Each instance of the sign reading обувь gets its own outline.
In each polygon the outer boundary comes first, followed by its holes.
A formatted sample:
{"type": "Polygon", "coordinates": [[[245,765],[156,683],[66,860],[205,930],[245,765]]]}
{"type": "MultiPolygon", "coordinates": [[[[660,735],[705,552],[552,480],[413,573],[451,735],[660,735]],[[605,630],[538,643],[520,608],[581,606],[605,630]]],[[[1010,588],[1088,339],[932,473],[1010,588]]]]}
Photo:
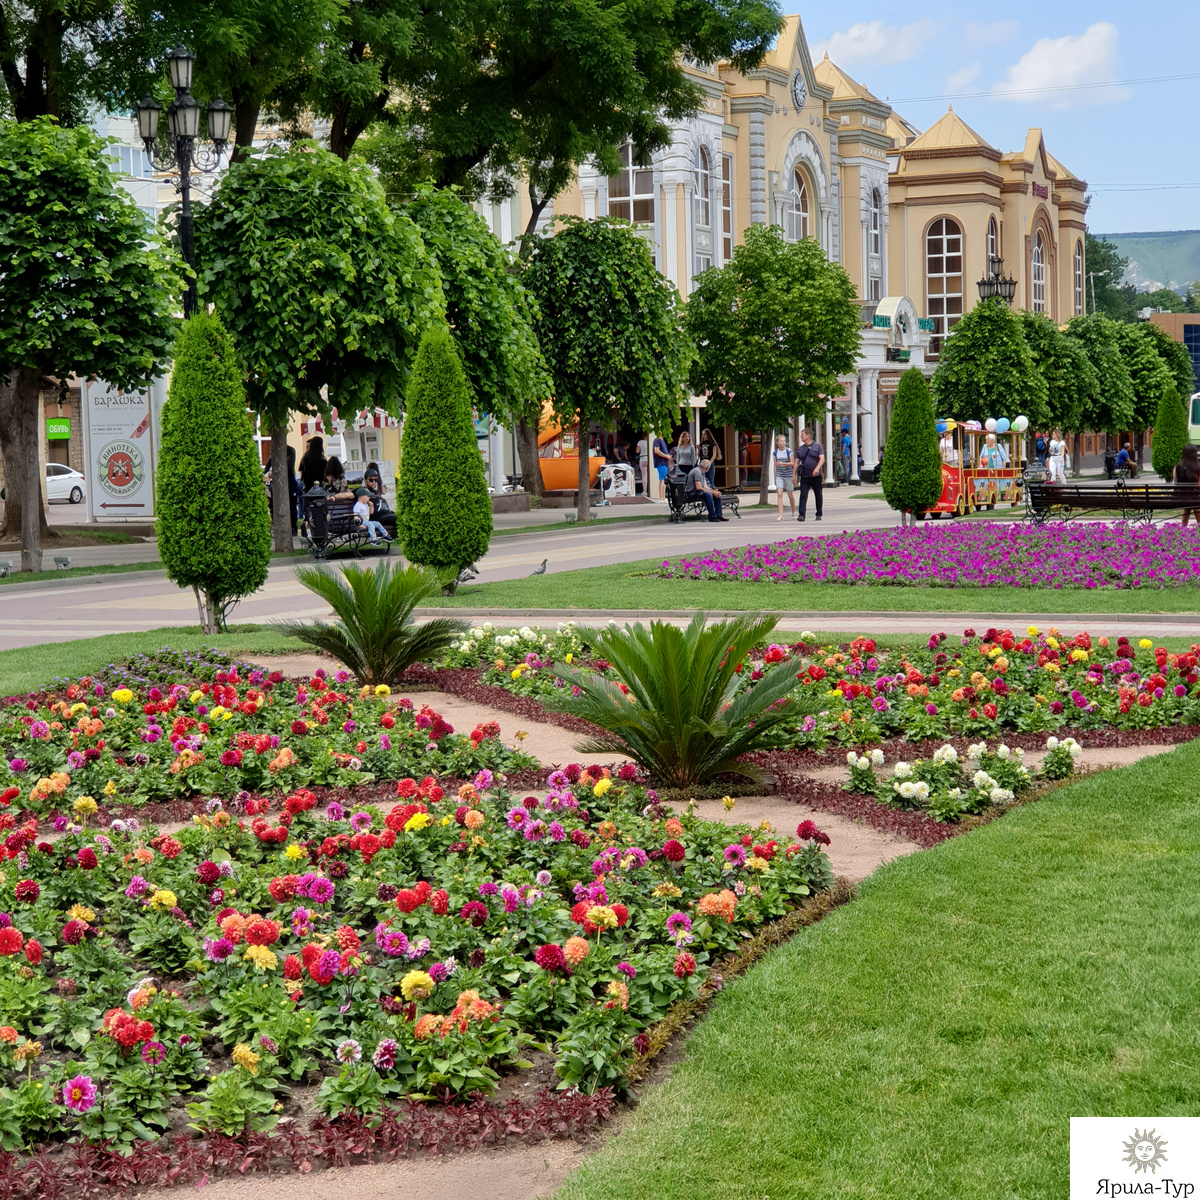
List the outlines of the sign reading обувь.
{"type": "Polygon", "coordinates": [[[1200,1200],[1200,1117],[1071,1117],[1070,1122],[1070,1200],[1097,1197],[1156,1196],[1177,1200],[1200,1200]]]}

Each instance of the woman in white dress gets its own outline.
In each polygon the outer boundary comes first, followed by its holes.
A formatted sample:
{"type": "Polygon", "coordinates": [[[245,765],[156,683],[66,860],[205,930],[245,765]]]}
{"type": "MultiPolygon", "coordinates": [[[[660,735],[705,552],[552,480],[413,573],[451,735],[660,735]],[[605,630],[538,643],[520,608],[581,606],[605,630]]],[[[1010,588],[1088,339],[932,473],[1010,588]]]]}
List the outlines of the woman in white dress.
{"type": "Polygon", "coordinates": [[[1066,445],[1061,429],[1054,429],[1049,446],[1048,466],[1049,470],[1049,482],[1065,484],[1065,471],[1066,445]]]}

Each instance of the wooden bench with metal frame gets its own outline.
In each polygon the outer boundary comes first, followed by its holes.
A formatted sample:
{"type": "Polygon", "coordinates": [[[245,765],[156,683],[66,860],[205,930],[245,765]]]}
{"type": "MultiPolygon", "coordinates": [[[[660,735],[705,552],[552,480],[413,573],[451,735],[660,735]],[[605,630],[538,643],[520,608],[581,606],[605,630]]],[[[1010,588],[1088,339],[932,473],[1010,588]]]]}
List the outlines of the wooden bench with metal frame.
{"type": "Polygon", "coordinates": [[[1118,480],[1115,485],[1099,485],[1082,483],[1068,484],[1027,479],[1025,484],[1026,512],[1024,519],[1040,525],[1050,520],[1066,521],[1089,511],[1119,510],[1125,522],[1150,524],[1155,513],[1187,509],[1200,512],[1200,484],[1131,484],[1125,480],[1118,480]]]}
{"type": "MultiPolygon", "coordinates": [[[[669,477],[666,481],[666,493],[669,510],[669,522],[678,524],[690,516],[702,517],[708,520],[708,510],[703,498],[703,493],[687,491],[685,477],[669,477]]],[[[739,505],[740,501],[739,495],[722,491],[721,496],[723,512],[732,512],[740,521],[739,505]]]]}

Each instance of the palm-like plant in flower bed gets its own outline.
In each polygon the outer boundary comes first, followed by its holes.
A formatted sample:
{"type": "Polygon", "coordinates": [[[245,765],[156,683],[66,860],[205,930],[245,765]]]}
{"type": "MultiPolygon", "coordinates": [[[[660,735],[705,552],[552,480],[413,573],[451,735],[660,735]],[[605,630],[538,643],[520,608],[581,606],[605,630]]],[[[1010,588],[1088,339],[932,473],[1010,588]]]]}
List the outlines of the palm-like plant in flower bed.
{"type": "Polygon", "coordinates": [[[439,658],[465,628],[463,622],[449,618],[434,618],[419,626],[411,619],[414,608],[441,590],[441,581],[417,566],[394,569],[391,563],[382,559],[374,569],[346,566],[343,579],[321,567],[298,568],[297,579],[330,605],[341,621],[336,625],[287,623],[285,633],[318,650],[329,653],[348,668],[362,684],[393,684],[410,665],[439,658]]]}
{"type": "Polygon", "coordinates": [[[700,611],[684,630],[663,622],[612,627],[593,636],[593,653],[611,664],[610,678],[557,663],[555,672],[573,686],[572,693],[546,698],[547,706],[588,720],[606,732],[579,747],[582,751],[627,753],[661,785],[688,788],[727,773],[758,781],[761,774],[742,756],[784,744],[786,733],[800,717],[816,711],[820,704],[811,693],[795,696],[797,667],[787,662],[767,667],[753,684],[742,670],[748,652],[768,639],[779,618],[772,616],[749,615],[709,625],[700,611]]]}

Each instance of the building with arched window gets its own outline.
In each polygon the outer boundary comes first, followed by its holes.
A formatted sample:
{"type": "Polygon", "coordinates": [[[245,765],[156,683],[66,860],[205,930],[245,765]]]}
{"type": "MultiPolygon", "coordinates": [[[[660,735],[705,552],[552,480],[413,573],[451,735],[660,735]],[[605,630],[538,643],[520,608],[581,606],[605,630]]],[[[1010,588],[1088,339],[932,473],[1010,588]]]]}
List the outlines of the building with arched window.
{"type": "Polygon", "coordinates": [[[1040,129],[1029,129],[1023,149],[1005,154],[989,144],[951,109],[925,133],[898,141],[890,152],[892,167],[887,184],[891,229],[901,231],[890,243],[890,271],[935,327],[933,357],[958,318],[979,302],[977,281],[988,276],[991,260],[1002,259],[1004,274],[1017,280],[1014,306],[1045,314],[1060,324],[1083,311],[1085,184],[1048,153],[1040,129]]]}
{"type": "MultiPolygon", "coordinates": [[[[1030,130],[1023,150],[1006,155],[993,148],[952,111],[923,133],[828,58],[813,63],[800,17],[790,16],[760,67],[750,70],[685,58],[682,66],[703,97],[696,113],[670,124],[670,142],[642,162],[628,144],[618,150],[619,171],[609,176],[592,163],[581,164],[575,181],[542,212],[537,227],[546,228],[558,215],[628,219],[647,243],[658,267],[686,300],[700,272],[728,263],[750,225],[777,225],[788,240],[811,239],[846,271],[857,292],[862,314],[862,342],[857,370],[842,380],[844,394],[829,400],[824,437],[830,445],[845,427],[852,441],[852,471],[874,468],[886,439],[899,376],[912,365],[932,373],[941,345],[978,299],[977,282],[996,258],[1018,282],[1015,304],[1064,322],[1082,308],[1085,185],[1046,152],[1039,129],[1030,130]]],[[[527,191],[519,189],[511,199],[483,209],[497,235],[507,242],[520,235],[531,217],[527,191]]],[[[725,431],[726,463],[737,462],[742,439],[756,447],[760,431],[725,431]]]]}

